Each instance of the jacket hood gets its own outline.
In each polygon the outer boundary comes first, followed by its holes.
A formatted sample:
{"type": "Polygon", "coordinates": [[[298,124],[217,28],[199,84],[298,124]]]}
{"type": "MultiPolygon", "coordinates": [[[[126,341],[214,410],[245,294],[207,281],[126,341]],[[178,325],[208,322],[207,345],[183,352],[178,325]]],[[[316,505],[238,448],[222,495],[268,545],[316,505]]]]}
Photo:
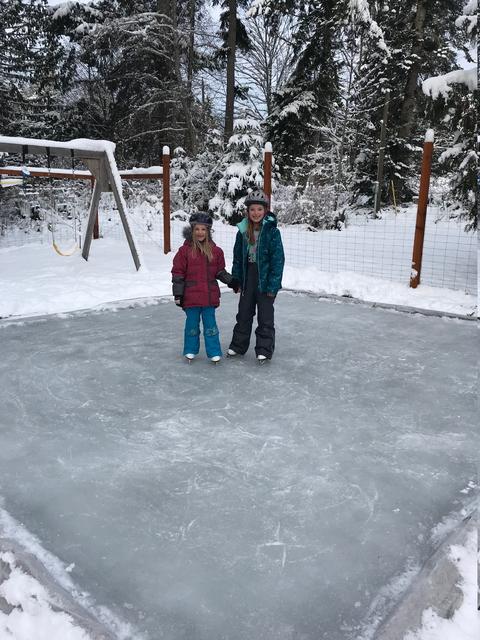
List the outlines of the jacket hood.
{"type": "MultiPolygon", "coordinates": [[[[277,227],[277,218],[275,214],[271,212],[267,212],[264,217],[262,221],[262,226],[271,225],[269,226],[277,227]]],[[[246,217],[235,226],[239,229],[241,233],[245,233],[247,231],[248,223],[248,218],[246,217]]]]}

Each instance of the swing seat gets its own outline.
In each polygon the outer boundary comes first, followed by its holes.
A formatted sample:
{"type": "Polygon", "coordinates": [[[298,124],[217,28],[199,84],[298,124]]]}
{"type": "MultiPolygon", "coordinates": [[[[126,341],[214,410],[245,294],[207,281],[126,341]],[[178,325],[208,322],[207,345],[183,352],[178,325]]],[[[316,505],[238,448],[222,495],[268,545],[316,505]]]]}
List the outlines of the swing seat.
{"type": "Polygon", "coordinates": [[[75,244],[69,251],[65,252],[60,249],[55,241],[52,242],[54,250],[62,257],[67,257],[73,255],[79,248],[78,244],[75,244]]]}

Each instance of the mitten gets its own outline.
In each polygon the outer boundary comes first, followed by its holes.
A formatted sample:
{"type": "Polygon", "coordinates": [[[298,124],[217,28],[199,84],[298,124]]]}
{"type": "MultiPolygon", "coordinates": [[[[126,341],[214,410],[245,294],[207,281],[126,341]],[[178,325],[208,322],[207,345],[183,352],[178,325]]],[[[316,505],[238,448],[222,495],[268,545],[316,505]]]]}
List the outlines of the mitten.
{"type": "Polygon", "coordinates": [[[240,283],[236,278],[232,278],[230,283],[228,286],[237,294],[240,288],[240,283]]]}

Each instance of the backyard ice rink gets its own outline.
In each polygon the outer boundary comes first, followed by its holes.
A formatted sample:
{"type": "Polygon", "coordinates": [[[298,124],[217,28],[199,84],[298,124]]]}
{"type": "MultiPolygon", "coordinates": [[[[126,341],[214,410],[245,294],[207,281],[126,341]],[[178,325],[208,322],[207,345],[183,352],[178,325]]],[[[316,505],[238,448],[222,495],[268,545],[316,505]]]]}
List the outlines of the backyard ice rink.
{"type": "MultiPolygon", "coordinates": [[[[479,440],[476,405],[476,328],[473,322],[408,314],[283,292],[276,302],[277,350],[273,361],[259,368],[252,354],[212,366],[203,355],[189,367],[180,357],[184,314],[167,298],[155,305],[33,319],[19,323],[6,321],[1,328],[0,401],[3,417],[0,433],[1,506],[67,566],[76,586],[133,626],[131,637],[158,640],[352,640],[369,637],[376,621],[385,615],[434,547],[434,531],[445,518],[459,519],[469,511],[476,488],[479,440]]],[[[227,348],[238,299],[227,292],[218,313],[222,345],[227,348]]]]}

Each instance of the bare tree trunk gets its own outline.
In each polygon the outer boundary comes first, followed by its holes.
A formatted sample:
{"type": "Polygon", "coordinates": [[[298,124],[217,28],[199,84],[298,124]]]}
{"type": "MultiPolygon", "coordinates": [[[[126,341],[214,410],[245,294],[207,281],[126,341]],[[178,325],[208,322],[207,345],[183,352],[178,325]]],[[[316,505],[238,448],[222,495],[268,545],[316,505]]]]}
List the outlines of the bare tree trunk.
{"type": "Polygon", "coordinates": [[[416,116],[416,94],[419,74],[421,67],[421,56],[423,45],[424,32],[427,0],[418,0],[415,21],[415,41],[410,56],[414,61],[410,68],[405,88],[404,97],[401,110],[399,136],[405,139],[410,137],[416,116]]]}
{"type": "Polygon", "coordinates": [[[226,90],[225,122],[224,137],[226,144],[233,133],[234,111],[235,72],[236,36],[237,0],[229,0],[229,19],[228,42],[226,90]]]}
{"type": "MultiPolygon", "coordinates": [[[[354,47],[347,47],[349,59],[348,64],[348,78],[346,96],[343,118],[343,122],[340,146],[338,152],[338,162],[336,176],[334,210],[336,210],[338,205],[338,195],[339,187],[343,181],[343,161],[345,150],[345,146],[348,124],[348,120],[351,98],[351,93],[354,75],[354,64],[355,62],[354,47]]],[[[352,39],[356,36],[352,35],[352,39]]]]}
{"type": "MultiPolygon", "coordinates": [[[[418,80],[421,69],[426,12],[428,0],[417,0],[417,6],[414,25],[415,29],[414,42],[409,56],[413,61],[409,69],[404,91],[399,118],[399,127],[398,132],[399,144],[392,149],[392,157],[395,163],[400,163],[408,164],[408,152],[404,143],[410,142],[411,137],[417,117],[417,102],[418,80]]],[[[400,200],[408,200],[412,195],[405,180],[399,177],[396,183],[397,191],[397,195],[400,200]]]]}
{"type": "Polygon", "coordinates": [[[189,36],[189,44],[187,66],[187,95],[191,96],[192,94],[193,70],[194,60],[195,32],[196,20],[196,4],[195,0],[189,0],[189,4],[188,8],[189,14],[189,27],[190,31],[189,36]]]}
{"type": "MultiPolygon", "coordinates": [[[[157,0],[157,8],[158,12],[167,16],[166,25],[171,27],[171,31],[167,35],[172,47],[172,52],[174,72],[174,76],[177,85],[176,89],[179,93],[180,101],[183,109],[185,121],[185,146],[190,153],[194,153],[196,145],[196,135],[191,115],[190,106],[190,92],[186,92],[181,75],[177,22],[177,0],[157,0]]],[[[176,120],[175,107],[173,107],[174,111],[173,115],[174,125],[176,120]]],[[[167,141],[170,147],[172,145],[172,141],[167,141]]],[[[194,6],[194,0],[192,2],[194,6]]]]}

